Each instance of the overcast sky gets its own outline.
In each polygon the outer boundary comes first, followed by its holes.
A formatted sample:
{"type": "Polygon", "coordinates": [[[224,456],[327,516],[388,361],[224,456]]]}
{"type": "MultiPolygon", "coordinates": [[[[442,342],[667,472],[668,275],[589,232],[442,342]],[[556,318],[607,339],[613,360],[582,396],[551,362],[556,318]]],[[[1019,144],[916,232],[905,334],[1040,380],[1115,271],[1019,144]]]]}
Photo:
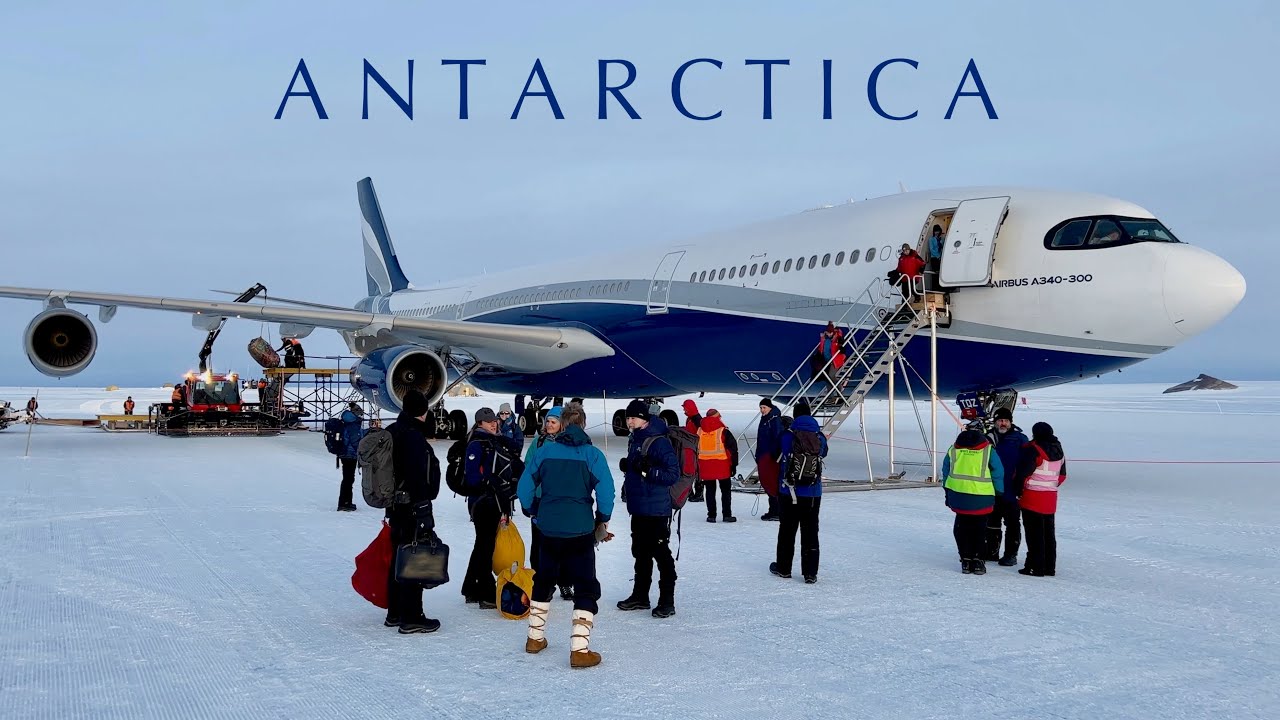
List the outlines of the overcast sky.
{"type": "MultiPolygon", "coordinates": [[[[1276,5],[1260,1],[1173,6],[1165,2],[709,3],[488,2],[471,9],[450,4],[358,3],[0,4],[0,241],[5,249],[1,284],[202,297],[263,282],[275,294],[349,306],[365,293],[355,181],[373,175],[402,264],[416,283],[603,251],[625,243],[675,241],[686,235],[908,188],[1005,183],[1094,191],[1138,202],[1159,216],[1180,238],[1220,254],[1243,272],[1250,286],[1244,302],[1221,326],[1125,373],[1121,379],[1180,380],[1202,371],[1237,379],[1277,377],[1271,321],[1280,296],[1268,274],[1280,264],[1273,209],[1278,192],[1276,5]],[[615,105],[607,121],[596,120],[596,60],[627,58],[639,71],[627,96],[643,119],[629,121],[615,105]],[[408,59],[415,59],[415,115],[411,122],[383,94],[370,92],[370,120],[360,120],[363,58],[403,90],[408,59]],[[674,68],[698,56],[721,59],[725,68],[691,70],[685,93],[691,112],[724,111],[720,119],[703,123],[680,117],[669,95],[674,68]],[[307,99],[291,99],[282,120],[273,119],[299,58],[305,58],[330,119],[319,122],[307,99]],[[527,99],[518,121],[509,118],[536,57],[541,59],[566,119],[555,121],[544,99],[527,99]],[[969,59],[974,58],[1000,119],[988,120],[979,100],[962,97],[952,120],[942,119],[969,59]],[[912,57],[920,68],[893,67],[880,81],[885,110],[919,117],[896,123],[878,117],[866,101],[867,75],[881,60],[912,57]],[[439,65],[442,58],[487,59],[469,74],[470,120],[458,120],[458,69],[439,65]],[[747,58],[791,59],[774,71],[773,120],[761,120],[761,72],[747,58]],[[833,120],[822,120],[822,59],[833,59],[833,120]]],[[[194,366],[202,337],[185,316],[125,309],[100,331],[101,346],[92,368],[62,383],[157,385],[194,366]]],[[[5,299],[0,324],[0,385],[53,384],[31,368],[21,348],[21,333],[39,305],[5,299]]],[[[215,360],[250,370],[244,344],[261,329],[243,322],[224,331],[215,360]]],[[[337,335],[317,330],[308,352],[341,352],[337,335]]]]}

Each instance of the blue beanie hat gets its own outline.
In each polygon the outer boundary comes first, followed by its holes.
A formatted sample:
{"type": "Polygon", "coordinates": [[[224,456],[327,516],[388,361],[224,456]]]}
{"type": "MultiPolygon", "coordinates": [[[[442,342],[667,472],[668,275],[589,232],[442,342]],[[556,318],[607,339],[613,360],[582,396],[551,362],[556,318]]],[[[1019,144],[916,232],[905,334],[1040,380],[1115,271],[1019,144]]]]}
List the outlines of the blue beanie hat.
{"type": "Polygon", "coordinates": [[[547,413],[546,417],[560,419],[562,412],[562,406],[553,406],[547,413]]]}

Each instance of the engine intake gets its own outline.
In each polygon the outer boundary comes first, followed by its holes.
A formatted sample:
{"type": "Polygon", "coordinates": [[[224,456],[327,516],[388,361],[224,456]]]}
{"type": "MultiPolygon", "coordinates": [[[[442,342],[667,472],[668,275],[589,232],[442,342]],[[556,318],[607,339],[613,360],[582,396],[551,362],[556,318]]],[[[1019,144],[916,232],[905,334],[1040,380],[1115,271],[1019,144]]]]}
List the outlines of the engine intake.
{"type": "Polygon", "coordinates": [[[65,308],[54,308],[35,316],[24,333],[24,348],[31,364],[42,374],[53,377],[65,377],[77,374],[86,368],[94,358],[97,346],[96,329],[84,314],[65,308]]]}
{"type": "Polygon", "coordinates": [[[409,346],[397,346],[373,351],[363,358],[351,371],[351,385],[370,401],[391,412],[400,412],[405,394],[411,389],[420,391],[432,405],[442,396],[447,385],[447,373],[443,360],[434,353],[419,347],[409,346]]]}

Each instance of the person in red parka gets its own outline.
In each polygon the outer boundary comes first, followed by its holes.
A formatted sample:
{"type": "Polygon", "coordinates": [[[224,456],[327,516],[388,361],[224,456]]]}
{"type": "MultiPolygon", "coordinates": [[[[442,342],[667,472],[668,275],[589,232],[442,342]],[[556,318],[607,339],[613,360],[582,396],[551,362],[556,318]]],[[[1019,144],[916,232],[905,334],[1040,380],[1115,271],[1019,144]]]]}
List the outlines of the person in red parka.
{"type": "MultiPolygon", "coordinates": [[[[701,426],[703,418],[699,413],[696,403],[691,399],[686,399],[681,406],[686,417],[685,425],[685,429],[692,434],[697,435],[701,426]]],[[[688,501],[697,502],[702,502],[704,497],[704,487],[701,480],[696,480],[691,490],[688,501]]]]}
{"type": "Polygon", "coordinates": [[[901,282],[901,290],[904,296],[909,299],[913,291],[913,280],[923,272],[926,262],[909,244],[904,243],[900,249],[897,267],[888,273],[888,278],[891,283],[897,284],[901,282]]]}
{"type": "Polygon", "coordinates": [[[1051,426],[1039,421],[1032,427],[1032,440],[1022,447],[1016,477],[1019,488],[1019,506],[1022,512],[1027,551],[1025,566],[1019,570],[1019,574],[1033,576],[1054,576],[1056,572],[1056,539],[1054,526],[1059,486],[1066,480],[1066,464],[1064,451],[1051,426]]]}
{"type": "Polygon", "coordinates": [[[711,409],[702,420],[699,431],[698,470],[705,489],[708,516],[706,521],[713,523],[717,521],[716,490],[718,485],[721,492],[723,513],[723,522],[730,523],[737,522],[731,511],[731,479],[736,472],[739,458],[737,442],[732,432],[726,428],[717,410],[711,409]]]}

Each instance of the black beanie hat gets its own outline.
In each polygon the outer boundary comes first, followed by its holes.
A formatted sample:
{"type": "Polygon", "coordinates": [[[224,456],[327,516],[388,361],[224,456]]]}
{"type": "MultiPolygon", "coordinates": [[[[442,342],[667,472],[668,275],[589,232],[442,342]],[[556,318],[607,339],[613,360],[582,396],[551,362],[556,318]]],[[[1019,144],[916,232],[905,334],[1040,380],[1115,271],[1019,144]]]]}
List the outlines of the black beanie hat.
{"type": "Polygon", "coordinates": [[[1033,425],[1032,430],[1033,439],[1049,439],[1054,437],[1054,430],[1048,423],[1042,422],[1038,422],[1033,425]]]}
{"type": "Polygon", "coordinates": [[[955,442],[956,447],[973,448],[981,444],[987,440],[983,434],[975,430],[966,429],[959,434],[955,442]]]}
{"type": "Polygon", "coordinates": [[[650,420],[649,405],[647,402],[638,399],[630,402],[627,407],[625,413],[625,417],[630,418],[638,418],[646,421],[650,420]]]}
{"type": "Polygon", "coordinates": [[[994,414],[994,419],[999,420],[1004,419],[1012,421],[1013,417],[1011,410],[1002,407],[996,410],[994,414]]]}
{"type": "Polygon", "coordinates": [[[771,409],[775,409],[775,406],[771,399],[767,398],[762,398],[759,404],[762,407],[767,407],[771,409]]]}
{"type": "Polygon", "coordinates": [[[807,401],[803,400],[799,400],[795,405],[793,409],[793,418],[797,418],[811,415],[811,408],[807,401]]]}
{"type": "Polygon", "coordinates": [[[409,390],[406,393],[402,403],[402,414],[408,417],[416,418],[425,415],[429,409],[429,404],[425,396],[419,390],[409,390]]]}

